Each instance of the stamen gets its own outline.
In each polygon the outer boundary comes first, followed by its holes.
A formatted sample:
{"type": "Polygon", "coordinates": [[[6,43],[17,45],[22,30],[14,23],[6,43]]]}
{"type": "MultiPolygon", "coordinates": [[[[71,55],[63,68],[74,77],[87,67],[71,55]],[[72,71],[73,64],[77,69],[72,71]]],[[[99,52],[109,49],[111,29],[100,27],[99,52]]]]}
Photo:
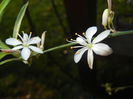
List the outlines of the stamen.
{"type": "Polygon", "coordinates": [[[73,46],[69,48],[73,49],[76,48],[80,48],[84,46],[73,46]]]}
{"type": "Polygon", "coordinates": [[[85,35],[85,32],[81,33],[84,35],[85,35]]]}
{"type": "Polygon", "coordinates": [[[77,35],[87,42],[87,40],[82,36],[78,34],[77,35]]]}
{"type": "Polygon", "coordinates": [[[73,47],[70,47],[70,49],[73,49],[73,47]]]}
{"type": "Polygon", "coordinates": [[[69,39],[72,41],[73,41],[73,39],[69,39]]]}
{"type": "Polygon", "coordinates": [[[78,33],[75,33],[75,35],[78,35],[78,33]]]}
{"type": "Polygon", "coordinates": [[[23,41],[23,39],[20,34],[18,34],[19,38],[23,41]]]}
{"type": "Polygon", "coordinates": [[[29,36],[29,40],[31,38],[32,32],[30,32],[29,36]]]}
{"type": "Polygon", "coordinates": [[[71,40],[66,39],[66,41],[72,43],[72,42],[76,42],[76,40],[70,39],[71,40]]]}

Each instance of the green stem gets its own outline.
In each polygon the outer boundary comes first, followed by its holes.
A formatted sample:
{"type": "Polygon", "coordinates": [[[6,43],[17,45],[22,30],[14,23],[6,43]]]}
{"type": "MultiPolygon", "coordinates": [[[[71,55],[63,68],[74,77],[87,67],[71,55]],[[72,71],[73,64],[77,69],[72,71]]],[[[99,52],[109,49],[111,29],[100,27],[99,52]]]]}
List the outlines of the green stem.
{"type": "MultiPolygon", "coordinates": [[[[78,43],[72,43],[74,42],[66,44],[61,45],[51,48],[50,48],[46,50],[44,50],[44,54],[45,53],[55,50],[67,47],[77,44],[78,43]]],[[[122,35],[133,34],[133,30],[129,30],[131,31],[124,31],[120,32],[120,31],[115,33],[111,33],[109,36],[109,38],[112,37],[121,36],[122,35]]]]}
{"type": "Polygon", "coordinates": [[[110,34],[109,37],[113,37],[125,35],[129,34],[133,34],[133,30],[128,30],[130,31],[121,31],[120,33],[120,31],[113,33],[110,34]]]}
{"type": "Polygon", "coordinates": [[[8,59],[0,62],[0,65],[2,65],[8,62],[15,61],[17,61],[21,59],[22,58],[10,58],[12,59],[8,59]]]}
{"type": "Polygon", "coordinates": [[[78,43],[72,43],[74,42],[66,44],[65,44],[57,46],[56,47],[50,48],[44,51],[44,53],[45,53],[55,50],[62,48],[63,48],[77,44],[78,43]]]}

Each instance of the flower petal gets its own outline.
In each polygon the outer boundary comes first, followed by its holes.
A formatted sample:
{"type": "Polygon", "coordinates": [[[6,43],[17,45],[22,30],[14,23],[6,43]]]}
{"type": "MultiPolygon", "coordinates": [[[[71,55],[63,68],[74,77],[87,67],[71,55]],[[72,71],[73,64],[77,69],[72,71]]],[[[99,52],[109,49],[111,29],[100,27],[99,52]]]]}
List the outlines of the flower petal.
{"type": "Polygon", "coordinates": [[[39,53],[43,53],[43,52],[40,48],[33,46],[29,46],[29,48],[35,52],[39,53]]]}
{"type": "Polygon", "coordinates": [[[22,49],[21,54],[21,55],[24,60],[28,60],[28,59],[30,56],[31,52],[29,48],[26,47],[22,49]]]}
{"type": "Polygon", "coordinates": [[[77,37],[76,40],[76,42],[80,44],[81,45],[87,46],[85,45],[87,45],[86,41],[82,38],[81,37],[77,37]]]}
{"type": "Polygon", "coordinates": [[[102,43],[97,43],[99,44],[94,44],[92,48],[94,52],[98,55],[105,56],[109,55],[113,52],[111,48],[106,44],[102,43]]]}
{"type": "Polygon", "coordinates": [[[97,27],[96,26],[92,26],[94,27],[91,27],[87,29],[85,37],[87,38],[88,43],[91,43],[91,40],[93,36],[97,31],[97,27]]]}
{"type": "Polygon", "coordinates": [[[28,44],[36,44],[40,42],[41,41],[40,37],[35,37],[31,38],[28,42],[28,44]]]}
{"type": "Polygon", "coordinates": [[[21,46],[17,46],[13,48],[11,49],[13,50],[18,50],[24,48],[21,46]]]}
{"type": "Polygon", "coordinates": [[[88,49],[87,60],[88,64],[91,70],[93,67],[93,62],[94,58],[92,49],[88,49]]]}
{"type": "Polygon", "coordinates": [[[7,40],[6,38],[6,42],[5,40],[6,44],[15,46],[16,45],[22,44],[23,43],[15,38],[8,38],[7,40]]]}
{"type": "Polygon", "coordinates": [[[107,37],[110,33],[112,31],[108,30],[106,30],[101,33],[96,37],[94,39],[92,42],[93,43],[97,43],[101,41],[107,37]]]}
{"type": "Polygon", "coordinates": [[[75,63],[78,63],[80,60],[82,56],[87,49],[88,48],[84,47],[80,49],[75,53],[74,58],[75,63]]]}

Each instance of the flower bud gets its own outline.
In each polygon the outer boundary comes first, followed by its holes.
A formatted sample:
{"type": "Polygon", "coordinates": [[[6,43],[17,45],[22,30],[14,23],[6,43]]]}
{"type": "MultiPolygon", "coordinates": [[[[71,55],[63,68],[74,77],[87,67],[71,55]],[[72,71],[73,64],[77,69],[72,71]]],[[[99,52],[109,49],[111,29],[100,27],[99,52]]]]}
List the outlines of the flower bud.
{"type": "Polygon", "coordinates": [[[41,43],[40,48],[43,49],[44,49],[44,44],[46,31],[45,30],[42,34],[41,39],[41,43]]]}
{"type": "Polygon", "coordinates": [[[108,9],[105,9],[102,16],[102,24],[104,27],[105,29],[108,24],[109,11],[108,9]]]}

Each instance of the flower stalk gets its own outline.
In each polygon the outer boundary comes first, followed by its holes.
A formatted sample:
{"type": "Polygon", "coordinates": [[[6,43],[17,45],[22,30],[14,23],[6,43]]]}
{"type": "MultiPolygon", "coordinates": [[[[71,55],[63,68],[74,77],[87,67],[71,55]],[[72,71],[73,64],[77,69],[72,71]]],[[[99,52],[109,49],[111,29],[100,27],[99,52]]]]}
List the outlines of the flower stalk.
{"type": "Polygon", "coordinates": [[[74,42],[66,44],[61,45],[51,48],[48,49],[43,51],[43,53],[45,53],[59,49],[67,47],[78,44],[76,43],[72,43],[74,42]]]}
{"type": "MultiPolygon", "coordinates": [[[[43,53],[45,53],[49,52],[63,48],[71,46],[78,44],[76,43],[71,42],[71,43],[64,44],[62,45],[56,46],[52,48],[50,48],[46,50],[43,51],[43,53]]],[[[133,30],[128,30],[130,31],[120,31],[113,33],[111,33],[108,37],[110,38],[119,36],[126,35],[133,34],[133,30]]]]}

